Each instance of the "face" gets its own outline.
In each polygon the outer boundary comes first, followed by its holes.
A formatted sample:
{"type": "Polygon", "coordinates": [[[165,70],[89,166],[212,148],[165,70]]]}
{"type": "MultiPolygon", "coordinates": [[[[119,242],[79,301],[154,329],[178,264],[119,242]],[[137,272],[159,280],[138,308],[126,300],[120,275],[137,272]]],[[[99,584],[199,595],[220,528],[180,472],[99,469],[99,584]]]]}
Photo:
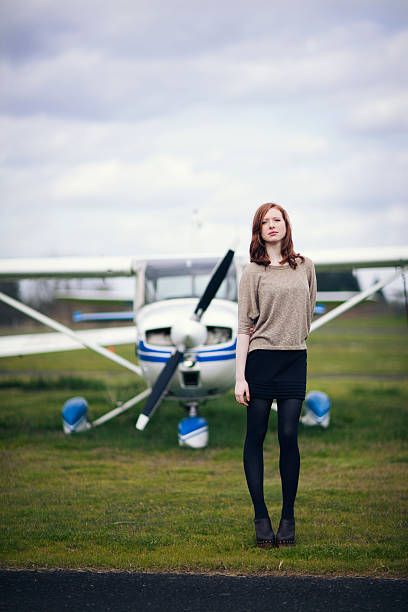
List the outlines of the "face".
{"type": "Polygon", "coordinates": [[[265,243],[270,243],[274,244],[280,241],[285,237],[286,233],[286,225],[284,220],[282,214],[279,209],[275,208],[271,208],[265,215],[262,222],[261,227],[261,236],[265,243]]]}

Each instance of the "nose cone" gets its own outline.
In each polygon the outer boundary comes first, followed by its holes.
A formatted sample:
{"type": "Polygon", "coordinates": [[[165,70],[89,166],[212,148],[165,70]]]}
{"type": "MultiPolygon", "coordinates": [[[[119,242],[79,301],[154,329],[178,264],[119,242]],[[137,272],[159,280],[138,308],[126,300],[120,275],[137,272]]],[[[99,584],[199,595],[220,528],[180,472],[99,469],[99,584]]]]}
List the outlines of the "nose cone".
{"type": "Polygon", "coordinates": [[[176,322],[172,327],[171,332],[171,338],[173,343],[178,347],[181,343],[187,348],[192,348],[204,344],[207,337],[207,329],[201,322],[190,319],[185,319],[176,322]]]}

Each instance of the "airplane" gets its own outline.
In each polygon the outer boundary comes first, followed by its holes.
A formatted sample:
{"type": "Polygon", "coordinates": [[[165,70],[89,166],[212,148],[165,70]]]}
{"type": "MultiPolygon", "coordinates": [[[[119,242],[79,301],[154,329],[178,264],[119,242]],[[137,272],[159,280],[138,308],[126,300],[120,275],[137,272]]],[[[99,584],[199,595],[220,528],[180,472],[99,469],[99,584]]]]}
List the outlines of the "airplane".
{"type": "MultiPolygon", "coordinates": [[[[132,275],[136,281],[132,315],[135,325],[117,328],[97,329],[76,332],[0,291],[0,300],[57,331],[57,334],[25,334],[0,338],[0,357],[76,349],[86,347],[116,362],[144,379],[147,389],[93,422],[88,421],[86,400],[79,398],[69,400],[63,412],[65,433],[82,431],[102,424],[147,398],[136,424],[136,430],[144,430],[165,394],[167,399],[180,401],[189,415],[179,423],[179,445],[202,449],[208,442],[208,426],[206,420],[198,415],[198,406],[205,401],[220,396],[233,387],[235,380],[235,353],[237,333],[237,289],[244,266],[248,263],[248,257],[229,249],[222,259],[213,254],[175,255],[143,258],[125,257],[76,257],[29,259],[0,259],[0,280],[20,280],[30,278],[105,278],[132,275]],[[103,347],[135,342],[139,366],[103,347]]],[[[308,252],[317,273],[364,268],[392,267],[397,268],[392,275],[371,285],[368,289],[349,295],[341,304],[312,322],[310,333],[372,295],[402,274],[405,279],[408,261],[408,247],[383,247],[378,249],[360,248],[308,252]]]]}

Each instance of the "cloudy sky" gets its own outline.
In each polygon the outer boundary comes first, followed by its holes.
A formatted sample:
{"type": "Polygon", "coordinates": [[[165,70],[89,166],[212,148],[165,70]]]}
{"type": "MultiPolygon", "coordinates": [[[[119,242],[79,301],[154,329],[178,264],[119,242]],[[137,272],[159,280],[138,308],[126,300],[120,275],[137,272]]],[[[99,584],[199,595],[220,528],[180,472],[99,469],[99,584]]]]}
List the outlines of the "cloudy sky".
{"type": "Polygon", "coordinates": [[[187,0],[69,0],[2,0],[0,6],[0,38],[2,42],[0,72],[1,203],[0,256],[107,255],[178,253],[191,248],[193,210],[202,224],[193,245],[205,251],[223,250],[239,237],[239,250],[247,252],[252,215],[260,203],[276,201],[288,210],[294,230],[295,248],[304,253],[313,248],[395,245],[407,243],[407,168],[408,94],[406,60],[408,53],[408,2],[404,0],[187,0]]]}

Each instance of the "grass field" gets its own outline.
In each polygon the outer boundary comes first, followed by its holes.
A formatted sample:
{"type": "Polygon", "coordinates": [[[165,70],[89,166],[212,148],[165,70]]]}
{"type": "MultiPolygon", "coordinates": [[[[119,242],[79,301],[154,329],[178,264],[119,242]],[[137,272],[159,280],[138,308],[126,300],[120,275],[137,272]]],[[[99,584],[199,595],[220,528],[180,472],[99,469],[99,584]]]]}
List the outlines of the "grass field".
{"type": "MultiPolygon", "coordinates": [[[[308,574],[407,577],[407,505],[408,457],[407,433],[408,391],[407,368],[407,323],[403,317],[384,315],[361,316],[357,314],[335,321],[311,335],[308,341],[308,388],[326,391],[332,400],[331,423],[328,430],[299,428],[301,471],[295,513],[297,521],[296,548],[264,550],[254,546],[253,515],[242,466],[242,448],[245,431],[245,414],[231,392],[203,406],[202,413],[210,424],[210,445],[201,451],[177,448],[177,424],[183,414],[175,402],[164,401],[144,433],[135,431],[134,425],[140,408],[133,409],[107,424],[83,434],[65,437],[61,425],[61,406],[72,395],[84,395],[89,403],[91,420],[110,409],[109,400],[124,400],[143,388],[132,376],[99,356],[83,351],[1,360],[0,407],[1,477],[1,566],[17,568],[87,568],[153,571],[308,574]]],[[[278,467],[277,416],[272,413],[265,449],[265,494],[274,528],[278,526],[281,504],[281,488],[278,467]]],[[[133,347],[123,346],[117,351],[132,359],[133,347]]]]}

